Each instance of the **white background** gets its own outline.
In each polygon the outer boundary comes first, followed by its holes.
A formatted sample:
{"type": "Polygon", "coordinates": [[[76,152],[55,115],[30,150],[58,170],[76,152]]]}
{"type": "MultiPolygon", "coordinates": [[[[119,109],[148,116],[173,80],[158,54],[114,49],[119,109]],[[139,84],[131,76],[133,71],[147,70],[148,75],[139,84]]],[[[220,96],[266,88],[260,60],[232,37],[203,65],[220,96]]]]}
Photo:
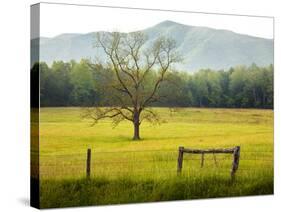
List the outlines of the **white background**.
{"type": "MultiPolygon", "coordinates": [[[[30,32],[30,4],[38,2],[31,0],[7,0],[1,2],[0,13],[0,103],[0,193],[0,211],[34,211],[35,209],[29,207],[29,89],[29,52],[30,44],[29,40],[30,32]]],[[[161,203],[136,204],[117,206],[87,207],[81,208],[59,209],[69,211],[113,211],[117,212],[146,211],[169,211],[173,210],[182,211],[222,211],[227,212],[236,211],[280,211],[281,195],[281,170],[280,163],[281,159],[280,132],[281,127],[280,122],[280,92],[281,40],[281,18],[280,7],[278,1],[268,0],[253,1],[239,0],[214,0],[210,1],[196,0],[172,0],[168,1],[160,0],[102,0],[98,1],[82,0],[74,0],[62,1],[56,0],[59,2],[63,2],[135,7],[193,11],[212,12],[235,14],[275,16],[275,107],[274,111],[275,115],[275,195],[262,197],[230,198],[207,200],[184,201],[161,203]]]]}
{"type": "Polygon", "coordinates": [[[240,16],[196,13],[189,13],[165,11],[139,10],[133,9],[120,9],[112,8],[83,6],[59,4],[46,4],[48,3],[40,5],[40,36],[45,37],[52,37],[64,33],[87,33],[95,31],[116,31],[127,32],[141,30],[151,27],[164,21],[168,20],[187,25],[197,26],[201,26],[219,29],[224,29],[233,31],[237,33],[246,34],[253,36],[268,38],[273,38],[273,18],[267,17],[240,16]]]}

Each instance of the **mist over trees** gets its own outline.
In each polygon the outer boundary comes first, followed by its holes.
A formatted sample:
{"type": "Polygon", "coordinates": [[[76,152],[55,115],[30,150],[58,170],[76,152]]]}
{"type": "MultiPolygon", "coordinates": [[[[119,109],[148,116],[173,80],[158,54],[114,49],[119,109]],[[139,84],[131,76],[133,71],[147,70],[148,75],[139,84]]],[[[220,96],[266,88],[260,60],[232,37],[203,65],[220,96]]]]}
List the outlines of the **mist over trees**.
{"type": "MultiPolygon", "coordinates": [[[[212,107],[235,108],[273,108],[273,65],[262,67],[252,64],[250,67],[242,66],[233,67],[227,70],[219,70],[203,69],[193,73],[170,71],[165,77],[165,79],[158,90],[158,95],[166,97],[160,101],[151,103],[150,106],[165,107],[212,107]]],[[[56,61],[50,66],[43,62],[39,63],[40,73],[40,103],[42,107],[63,106],[115,106],[111,101],[107,101],[105,97],[110,95],[110,90],[107,90],[103,85],[108,84],[108,80],[113,76],[113,71],[100,65],[91,63],[89,60],[84,59],[79,62],[73,61],[68,62],[56,61]],[[100,75],[100,72],[107,74],[107,77],[100,75]]],[[[149,83],[156,80],[157,75],[156,70],[149,73],[149,80],[146,85],[150,87],[149,83]]],[[[35,64],[32,69],[38,68],[38,64],[35,64]]]]}

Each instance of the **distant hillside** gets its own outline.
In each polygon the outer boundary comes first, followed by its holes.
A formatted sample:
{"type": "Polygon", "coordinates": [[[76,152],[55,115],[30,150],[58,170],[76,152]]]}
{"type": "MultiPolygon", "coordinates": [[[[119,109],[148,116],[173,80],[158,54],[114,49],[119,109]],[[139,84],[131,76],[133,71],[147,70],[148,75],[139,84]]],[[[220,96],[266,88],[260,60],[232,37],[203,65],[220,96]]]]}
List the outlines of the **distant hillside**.
{"type": "MultiPolygon", "coordinates": [[[[182,54],[185,62],[177,67],[178,68],[187,71],[194,71],[201,68],[224,69],[237,65],[250,65],[251,63],[255,63],[261,66],[273,63],[273,40],[261,38],[240,34],[225,30],[220,30],[204,27],[189,26],[169,21],[165,21],[142,31],[147,34],[149,39],[146,45],[148,45],[160,35],[166,35],[175,39],[178,45],[178,49],[182,54]]],[[[64,34],[51,38],[40,38],[40,59],[50,64],[55,60],[59,60],[68,61],[72,59],[79,60],[82,58],[94,58],[97,53],[97,50],[93,48],[93,39],[96,32],[85,34],[64,34]]],[[[99,54],[100,57],[104,57],[104,55],[99,54]]]]}

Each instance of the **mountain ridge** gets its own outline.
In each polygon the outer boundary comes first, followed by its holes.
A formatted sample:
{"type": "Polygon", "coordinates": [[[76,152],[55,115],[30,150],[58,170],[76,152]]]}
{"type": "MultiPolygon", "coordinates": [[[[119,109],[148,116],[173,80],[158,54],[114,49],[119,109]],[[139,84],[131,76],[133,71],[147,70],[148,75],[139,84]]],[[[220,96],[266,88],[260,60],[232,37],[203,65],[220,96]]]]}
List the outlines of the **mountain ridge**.
{"type": "MultiPolygon", "coordinates": [[[[166,20],[143,30],[137,30],[144,32],[148,37],[148,42],[144,45],[148,45],[160,35],[168,36],[174,39],[178,45],[177,49],[183,56],[184,60],[184,64],[180,64],[175,68],[185,71],[195,71],[202,68],[221,69],[226,69],[238,65],[249,65],[253,63],[264,66],[273,63],[273,39],[262,38],[248,35],[240,34],[229,30],[219,29],[215,29],[203,26],[196,26],[186,25],[172,21],[166,20]]],[[[40,60],[50,64],[55,60],[71,61],[71,59],[78,60],[85,58],[93,58],[97,53],[96,49],[92,48],[93,44],[93,36],[98,32],[90,32],[88,33],[64,33],[51,38],[45,37],[40,38],[40,60]]]]}

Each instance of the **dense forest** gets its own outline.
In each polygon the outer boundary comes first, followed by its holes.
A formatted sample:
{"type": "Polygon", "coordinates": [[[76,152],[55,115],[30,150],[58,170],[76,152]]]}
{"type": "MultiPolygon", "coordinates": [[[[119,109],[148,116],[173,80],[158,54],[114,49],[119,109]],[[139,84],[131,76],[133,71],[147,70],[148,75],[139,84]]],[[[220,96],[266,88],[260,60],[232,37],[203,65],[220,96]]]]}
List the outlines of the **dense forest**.
{"type": "MultiPolygon", "coordinates": [[[[233,67],[227,70],[217,70],[203,69],[193,73],[170,71],[165,80],[157,92],[162,96],[161,101],[153,104],[150,106],[169,107],[209,107],[244,108],[273,108],[273,66],[261,67],[253,64],[250,66],[241,66],[233,67]]],[[[99,89],[99,84],[107,84],[103,81],[109,78],[102,77],[102,73],[111,74],[111,70],[106,70],[99,65],[92,64],[87,60],[81,60],[80,62],[72,61],[68,62],[56,61],[50,66],[43,62],[33,65],[32,72],[40,71],[40,103],[42,107],[59,106],[110,106],[110,102],[103,101],[104,96],[111,95],[104,89],[99,89]]],[[[149,79],[156,77],[157,71],[150,73],[149,79]]]]}

